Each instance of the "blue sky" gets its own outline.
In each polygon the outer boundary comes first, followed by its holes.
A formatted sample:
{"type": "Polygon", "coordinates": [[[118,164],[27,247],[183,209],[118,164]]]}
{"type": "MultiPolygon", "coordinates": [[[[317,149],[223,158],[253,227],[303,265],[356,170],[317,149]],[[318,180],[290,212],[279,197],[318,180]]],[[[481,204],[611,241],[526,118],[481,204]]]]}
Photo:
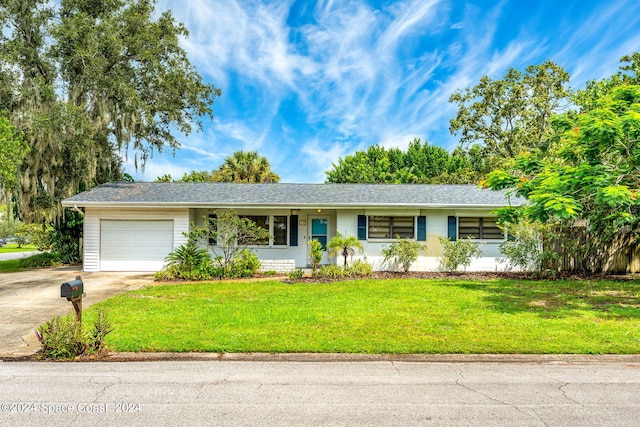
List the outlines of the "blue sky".
{"type": "Polygon", "coordinates": [[[124,168],[138,180],[151,181],[167,172],[177,179],[190,170],[215,170],[235,150],[255,150],[267,157],[282,182],[324,182],[325,173],[338,158],[375,144],[405,148],[414,136],[451,150],[457,145],[457,138],[448,133],[449,120],[455,116],[455,108],[447,99],[456,90],[475,85],[483,75],[500,79],[510,67],[521,69],[549,59],[563,66],[572,76],[571,87],[580,88],[587,81],[608,76],[617,71],[620,57],[640,50],[640,0],[569,1],[548,0],[466,1],[409,0],[405,1],[339,1],[158,0],[158,11],[169,9],[190,30],[190,37],[182,42],[193,64],[205,79],[223,91],[214,104],[214,120],[205,119],[203,131],[178,138],[183,147],[174,153],[155,153],[143,171],[136,171],[130,154],[124,168]]]}

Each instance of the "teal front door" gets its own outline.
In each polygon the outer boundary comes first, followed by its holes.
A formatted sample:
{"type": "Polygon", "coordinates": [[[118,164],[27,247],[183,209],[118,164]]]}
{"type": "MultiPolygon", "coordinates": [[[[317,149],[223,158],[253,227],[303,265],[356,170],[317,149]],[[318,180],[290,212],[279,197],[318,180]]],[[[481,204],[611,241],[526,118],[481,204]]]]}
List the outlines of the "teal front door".
{"type": "Polygon", "coordinates": [[[311,217],[310,220],[310,233],[309,231],[310,240],[316,239],[322,244],[323,248],[323,255],[322,259],[321,264],[328,264],[329,260],[328,259],[327,245],[329,240],[329,217],[311,217]]]}

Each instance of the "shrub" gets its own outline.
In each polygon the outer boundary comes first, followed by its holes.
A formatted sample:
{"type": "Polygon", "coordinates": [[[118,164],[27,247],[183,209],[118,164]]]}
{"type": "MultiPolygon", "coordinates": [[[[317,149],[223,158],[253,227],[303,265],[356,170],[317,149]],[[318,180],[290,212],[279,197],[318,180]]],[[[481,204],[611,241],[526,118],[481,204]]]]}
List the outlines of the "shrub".
{"type": "Polygon", "coordinates": [[[106,315],[104,311],[100,310],[97,317],[92,330],[89,334],[87,342],[88,351],[92,354],[98,354],[106,350],[105,341],[106,336],[114,330],[106,315]]]}
{"type": "Polygon", "coordinates": [[[309,248],[309,260],[312,268],[313,276],[315,277],[318,268],[322,259],[323,254],[323,250],[321,242],[316,239],[312,239],[312,240],[308,242],[309,248]]]}
{"type": "Polygon", "coordinates": [[[355,260],[351,265],[344,269],[345,270],[345,274],[351,277],[366,277],[370,276],[373,272],[373,268],[370,264],[365,261],[361,260],[355,260]]]}
{"type": "Polygon", "coordinates": [[[36,336],[42,345],[41,352],[47,359],[58,360],[68,360],[83,355],[91,355],[104,351],[106,348],[104,342],[106,336],[113,330],[104,313],[100,311],[91,331],[88,335],[83,331],[81,323],[77,322],[75,313],[71,313],[65,316],[57,316],[40,326],[36,332],[36,336]]]}
{"type": "Polygon", "coordinates": [[[345,277],[347,274],[344,268],[340,266],[331,264],[333,265],[325,265],[321,266],[317,273],[317,277],[322,278],[329,278],[333,279],[345,277]]]}
{"type": "Polygon", "coordinates": [[[509,224],[505,227],[505,231],[513,238],[503,242],[500,246],[500,252],[505,256],[499,260],[507,262],[510,268],[518,267],[523,270],[538,273],[543,271],[546,262],[558,255],[554,251],[544,251],[543,238],[544,226],[539,224],[526,222],[515,224],[509,224]]]}
{"type": "Polygon", "coordinates": [[[482,254],[482,250],[481,245],[476,243],[470,238],[452,241],[448,238],[444,238],[440,237],[440,242],[443,246],[443,253],[440,262],[440,267],[447,271],[456,271],[459,266],[464,266],[465,270],[471,263],[474,258],[479,258],[482,254]]]}
{"type": "Polygon", "coordinates": [[[59,257],[55,254],[44,252],[45,253],[40,253],[27,258],[21,258],[19,261],[19,266],[26,269],[35,268],[39,268],[56,266],[61,264],[59,257]]]}
{"type": "Polygon", "coordinates": [[[168,267],[175,267],[179,272],[186,271],[191,271],[205,262],[205,260],[210,258],[206,249],[199,248],[194,240],[189,239],[187,243],[176,248],[165,258],[165,265],[168,267]]]}
{"type": "Polygon", "coordinates": [[[244,277],[253,277],[260,267],[261,263],[256,254],[246,249],[245,249],[235,256],[230,268],[229,277],[233,278],[244,277]]]}
{"type": "Polygon", "coordinates": [[[303,277],[303,270],[301,269],[296,269],[291,271],[287,273],[287,275],[289,279],[294,281],[301,280],[303,277]]]}
{"type": "Polygon", "coordinates": [[[384,263],[389,264],[394,269],[400,269],[405,272],[407,272],[413,263],[417,260],[419,253],[426,249],[426,245],[423,244],[412,239],[404,238],[404,239],[397,236],[396,241],[389,246],[382,249],[382,253],[384,256],[384,263]]]}

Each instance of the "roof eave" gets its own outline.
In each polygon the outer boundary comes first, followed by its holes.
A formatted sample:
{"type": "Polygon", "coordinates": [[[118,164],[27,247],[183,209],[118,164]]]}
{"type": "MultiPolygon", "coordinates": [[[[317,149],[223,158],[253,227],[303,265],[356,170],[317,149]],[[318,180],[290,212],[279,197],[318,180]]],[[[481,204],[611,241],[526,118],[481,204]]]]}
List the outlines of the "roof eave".
{"type": "Polygon", "coordinates": [[[194,208],[251,208],[280,209],[284,208],[291,209],[302,209],[306,208],[315,209],[352,209],[375,208],[400,208],[423,209],[453,209],[457,208],[478,209],[494,209],[504,207],[510,203],[498,204],[453,204],[431,203],[427,204],[405,203],[378,203],[358,204],[352,203],[346,204],[310,203],[259,204],[253,203],[222,203],[218,204],[210,202],[184,203],[185,202],[157,202],[153,203],[131,202],[120,202],[68,201],[62,201],[62,206],[73,208],[83,207],[122,208],[141,208],[145,209],[162,208],[187,209],[194,208]]]}

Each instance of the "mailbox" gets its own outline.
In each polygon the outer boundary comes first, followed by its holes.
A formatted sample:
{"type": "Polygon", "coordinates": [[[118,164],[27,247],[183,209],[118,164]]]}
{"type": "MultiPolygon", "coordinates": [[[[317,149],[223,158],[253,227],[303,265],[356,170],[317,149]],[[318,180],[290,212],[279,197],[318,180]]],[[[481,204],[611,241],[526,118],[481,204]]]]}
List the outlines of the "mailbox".
{"type": "Polygon", "coordinates": [[[74,299],[82,298],[84,292],[83,285],[83,281],[79,278],[62,284],[60,290],[61,297],[66,297],[70,301],[74,299]]]}

